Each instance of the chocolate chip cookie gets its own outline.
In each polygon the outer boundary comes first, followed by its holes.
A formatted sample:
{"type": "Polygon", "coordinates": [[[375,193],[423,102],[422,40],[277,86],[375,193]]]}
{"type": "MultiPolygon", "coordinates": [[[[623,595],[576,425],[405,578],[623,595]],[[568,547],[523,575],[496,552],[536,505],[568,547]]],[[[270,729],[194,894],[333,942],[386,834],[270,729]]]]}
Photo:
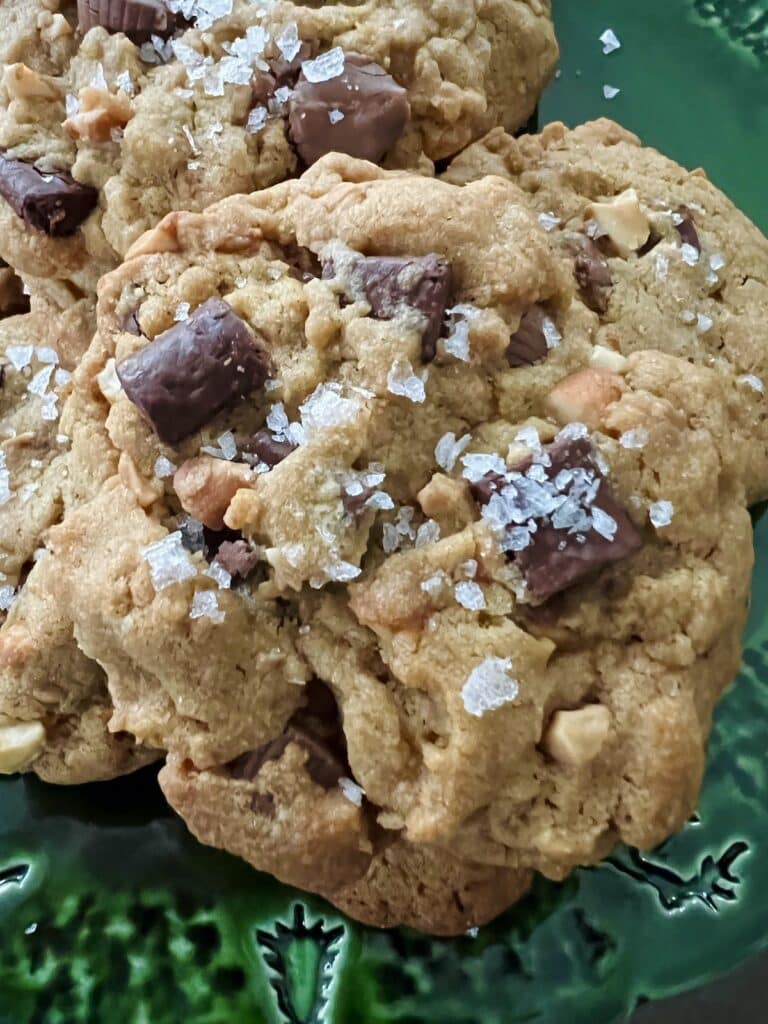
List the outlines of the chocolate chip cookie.
{"type": "Polygon", "coordinates": [[[332,149],[389,166],[431,170],[431,161],[447,158],[499,122],[514,130],[528,119],[558,59],[548,0],[500,0],[493,4],[446,0],[438,5],[422,0],[326,4],[230,0],[55,0],[17,0],[0,11],[10,37],[0,91],[0,256],[25,274],[68,281],[84,292],[93,292],[99,276],[117,263],[137,237],[172,209],[198,210],[227,195],[250,192],[295,174],[332,149]],[[31,38],[36,30],[41,38],[36,52],[31,38]]]}
{"type": "Polygon", "coordinates": [[[731,382],[712,368],[652,350],[629,353],[595,343],[593,314],[576,296],[578,285],[518,187],[497,177],[458,186],[331,154],[297,179],[193,213],[173,213],[137,242],[125,263],[101,284],[98,330],[77,374],[72,401],[82,400],[73,452],[108,451],[115,474],[50,532],[51,594],[73,624],[79,650],[104,670],[112,708],[108,729],[168,753],[160,784],[195,834],[292,883],[320,892],[360,920],[451,934],[487,920],[523,893],[535,869],[556,878],[604,856],[618,840],[648,848],[682,825],[696,804],[712,707],[738,666],[752,559],[750,519],[744,507],[745,450],[731,441],[731,382]]]}
{"type": "Polygon", "coordinates": [[[555,258],[576,283],[576,296],[589,318],[593,343],[611,347],[625,355],[649,346],[714,368],[729,379],[733,441],[744,446],[748,454],[746,483],[750,502],[768,498],[768,404],[764,390],[768,381],[768,239],[708,180],[703,170],[687,171],[612,122],[603,120],[569,130],[560,124],[551,124],[539,135],[514,139],[498,129],[460,155],[448,170],[446,179],[460,184],[492,173],[515,181],[545,229],[555,258]]]}

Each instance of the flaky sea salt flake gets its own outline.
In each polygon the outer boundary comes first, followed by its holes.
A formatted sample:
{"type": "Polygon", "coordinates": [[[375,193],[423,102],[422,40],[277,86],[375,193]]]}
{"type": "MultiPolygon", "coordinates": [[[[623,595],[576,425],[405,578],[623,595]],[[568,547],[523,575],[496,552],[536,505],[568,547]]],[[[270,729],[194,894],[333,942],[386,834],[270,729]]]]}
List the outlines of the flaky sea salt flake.
{"type": "Polygon", "coordinates": [[[15,369],[19,371],[29,366],[33,358],[34,348],[32,345],[11,345],[5,351],[5,355],[15,369]]]}
{"type": "Polygon", "coordinates": [[[246,125],[246,129],[249,133],[253,134],[262,130],[266,125],[268,117],[268,110],[263,106],[255,106],[249,113],[246,125]]]}
{"type": "Polygon", "coordinates": [[[761,393],[765,393],[765,385],[761,378],[753,374],[746,374],[738,377],[737,381],[748,386],[757,392],[761,393]]]}
{"type": "Polygon", "coordinates": [[[631,429],[622,433],[619,438],[619,444],[626,449],[642,449],[648,443],[649,435],[647,429],[640,427],[631,429]]]}
{"type": "Polygon", "coordinates": [[[141,549],[141,555],[149,564],[151,577],[154,588],[158,592],[173,584],[197,576],[197,570],[182,542],[182,533],[177,530],[164,538],[141,549]]]}
{"type": "Polygon", "coordinates": [[[341,776],[338,781],[339,786],[345,798],[357,807],[361,807],[363,798],[366,792],[356,783],[351,779],[345,776],[341,776]]]}
{"type": "Polygon", "coordinates": [[[456,600],[464,609],[479,611],[486,608],[486,603],[484,594],[481,587],[477,583],[468,581],[460,581],[455,585],[454,592],[456,600]]]}
{"type": "Polygon", "coordinates": [[[604,98],[607,100],[612,100],[619,94],[621,90],[617,87],[613,86],[609,84],[605,84],[602,89],[604,98]]]}
{"type": "Polygon", "coordinates": [[[621,47],[621,43],[617,36],[612,28],[608,28],[598,37],[603,46],[602,51],[605,56],[617,50],[621,47]]]}
{"type": "Polygon", "coordinates": [[[668,526],[672,521],[674,510],[673,503],[664,500],[653,503],[649,508],[649,520],[654,527],[659,528],[668,526]]]}
{"type": "Polygon", "coordinates": [[[696,247],[688,243],[682,243],[680,252],[682,260],[689,266],[694,267],[699,263],[700,257],[700,252],[696,247]]]}
{"type": "Polygon", "coordinates": [[[461,693],[464,706],[468,713],[476,717],[480,717],[485,714],[515,700],[519,693],[519,682],[508,674],[513,667],[511,659],[492,656],[487,658],[473,669],[463,687],[461,693]]]}
{"type": "Polygon", "coordinates": [[[232,576],[219,562],[214,561],[205,572],[204,574],[215,581],[218,585],[220,589],[229,589],[231,585],[232,576]]]}
{"type": "Polygon", "coordinates": [[[561,225],[561,218],[551,212],[544,212],[538,215],[539,222],[546,231],[551,231],[561,225]]]}
{"type": "Polygon", "coordinates": [[[343,75],[345,64],[344,50],[340,47],[335,47],[314,59],[302,62],[302,71],[307,81],[314,84],[331,80],[343,75]]]}
{"type": "Polygon", "coordinates": [[[593,507],[591,511],[592,521],[592,529],[606,540],[613,541],[618,527],[616,520],[601,509],[597,507],[593,507]]]}
{"type": "Polygon", "coordinates": [[[415,548],[422,548],[437,542],[440,538],[440,527],[436,521],[429,519],[416,530],[415,543],[415,548]]]}
{"type": "Polygon", "coordinates": [[[165,479],[173,476],[177,469],[177,465],[164,456],[159,456],[156,460],[154,466],[154,475],[159,479],[165,479]]]}
{"type": "Polygon", "coordinates": [[[328,116],[330,124],[334,125],[345,119],[344,118],[345,116],[341,110],[335,109],[329,110],[328,116]]]}
{"type": "Polygon", "coordinates": [[[447,472],[452,471],[459,457],[469,444],[471,440],[471,436],[467,433],[457,440],[454,432],[448,432],[440,438],[435,448],[435,459],[438,465],[447,472]]]}
{"type": "Polygon", "coordinates": [[[219,606],[217,592],[210,590],[195,592],[189,615],[190,619],[208,618],[219,625],[225,618],[225,612],[219,606]]]}
{"type": "Polygon", "coordinates": [[[296,22],[290,22],[276,38],[275,42],[282,56],[286,62],[291,62],[298,54],[301,48],[301,43],[296,22]]]}

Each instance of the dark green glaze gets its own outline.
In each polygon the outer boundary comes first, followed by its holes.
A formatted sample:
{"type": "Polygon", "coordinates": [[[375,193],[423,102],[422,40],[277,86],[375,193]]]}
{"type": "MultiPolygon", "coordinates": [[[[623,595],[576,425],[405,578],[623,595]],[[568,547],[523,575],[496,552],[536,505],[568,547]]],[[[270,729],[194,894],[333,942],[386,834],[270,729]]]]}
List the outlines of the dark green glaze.
{"type": "MultiPolygon", "coordinates": [[[[768,767],[765,759],[768,711],[768,522],[757,527],[758,560],[743,672],[718,710],[706,783],[697,821],[650,856],[622,849],[598,869],[578,872],[562,886],[540,881],[526,900],[474,938],[434,940],[406,932],[379,933],[350,924],[322,903],[279,885],[235,860],[197,845],[164,807],[151,771],[114,783],[65,791],[32,780],[0,780],[0,1024],[369,1024],[612,1024],[624,1018],[640,996],[656,997],[699,984],[768,945],[768,767]]],[[[564,71],[542,104],[543,119],[562,118],[571,124],[592,117],[611,115],[669,154],[692,166],[701,164],[765,230],[768,220],[763,171],[768,157],[768,18],[764,0],[555,0],[564,71]],[[610,25],[624,43],[620,51],[604,58],[596,37],[610,25]],[[601,97],[604,82],[623,89],[611,103],[601,97]]]]}

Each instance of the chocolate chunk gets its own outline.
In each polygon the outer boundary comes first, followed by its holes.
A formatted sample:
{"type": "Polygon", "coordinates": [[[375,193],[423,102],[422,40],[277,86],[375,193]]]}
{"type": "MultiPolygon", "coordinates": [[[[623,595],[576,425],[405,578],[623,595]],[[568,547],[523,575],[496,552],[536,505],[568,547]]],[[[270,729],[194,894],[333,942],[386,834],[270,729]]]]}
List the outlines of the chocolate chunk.
{"type": "Polygon", "coordinates": [[[595,312],[603,313],[607,310],[609,293],[613,283],[609,265],[598,247],[591,238],[584,237],[580,244],[580,250],[575,257],[574,272],[581,296],[586,305],[595,312]]]}
{"type": "Polygon", "coordinates": [[[185,518],[179,525],[183,547],[191,553],[205,551],[206,547],[204,528],[203,524],[198,520],[191,518],[185,518]]]}
{"type": "Polygon", "coordinates": [[[683,244],[688,244],[694,247],[699,254],[702,250],[701,243],[695,225],[691,211],[685,206],[681,206],[678,211],[679,215],[683,218],[681,222],[675,226],[683,244]]]}
{"type": "Polygon", "coordinates": [[[662,241],[662,237],[659,233],[652,229],[645,243],[641,247],[636,250],[638,256],[642,257],[646,255],[650,252],[662,241]]]}
{"type": "Polygon", "coordinates": [[[254,105],[259,106],[266,106],[267,102],[274,94],[277,84],[275,77],[267,71],[257,69],[254,73],[251,79],[251,88],[254,105]]]}
{"type": "MultiPolygon", "coordinates": [[[[580,581],[606,565],[629,556],[642,545],[640,535],[624,509],[616,500],[596,463],[593,446],[587,438],[557,440],[543,449],[550,465],[540,462],[534,467],[532,458],[512,469],[523,476],[504,481],[500,476],[488,481],[483,489],[475,485],[472,490],[480,503],[487,503],[495,491],[503,491],[504,497],[521,508],[552,498],[559,502],[558,508],[546,515],[534,516],[536,528],[526,547],[509,552],[509,556],[519,568],[531,593],[539,600],[545,600],[580,581]],[[598,510],[613,521],[612,540],[595,530],[591,517],[598,510]],[[533,468],[537,471],[533,477],[526,475],[533,468]]],[[[509,529],[517,528],[513,520],[509,529]]]]}
{"type": "Polygon", "coordinates": [[[348,494],[342,484],[341,493],[341,499],[343,507],[347,514],[355,518],[359,517],[365,510],[366,501],[375,493],[375,489],[371,487],[361,485],[363,490],[358,494],[348,494]]]}
{"type": "Polygon", "coordinates": [[[99,25],[111,33],[122,32],[135,43],[140,44],[149,41],[152,35],[167,39],[176,29],[177,17],[159,0],[78,0],[77,7],[79,29],[84,33],[99,25]]]}
{"type": "Polygon", "coordinates": [[[511,336],[509,345],[506,351],[506,356],[510,367],[516,368],[526,366],[531,366],[546,358],[548,347],[543,327],[546,314],[542,307],[535,305],[524,314],[517,332],[511,336]]]}
{"type": "Polygon", "coordinates": [[[216,298],[203,303],[187,320],[175,325],[118,365],[117,374],[128,397],[140,410],[161,440],[173,444],[195,432],[223,409],[263,385],[269,374],[269,364],[264,339],[253,332],[224,301],[216,298]]]}
{"type": "Polygon", "coordinates": [[[501,475],[494,472],[487,472],[481,479],[470,484],[470,490],[475,500],[480,504],[487,504],[493,494],[502,489],[505,485],[505,478],[501,475]]]}
{"type": "Polygon", "coordinates": [[[30,163],[9,158],[0,152],[0,194],[20,218],[31,227],[52,237],[65,237],[73,234],[96,206],[98,194],[96,189],[78,182],[66,173],[44,173],[38,170],[30,163]]]}
{"type": "Polygon", "coordinates": [[[0,364],[0,389],[4,387],[6,367],[9,364],[0,364]]]}
{"type": "Polygon", "coordinates": [[[332,789],[337,785],[340,777],[345,774],[346,768],[343,762],[331,748],[298,726],[290,724],[282,736],[236,758],[227,766],[231,776],[238,779],[253,780],[266,762],[274,760],[279,760],[290,743],[296,743],[307,752],[305,767],[311,779],[325,789],[332,789]]]}
{"type": "Polygon", "coordinates": [[[408,120],[410,109],[406,92],[381,66],[358,54],[346,53],[343,74],[320,82],[309,82],[302,71],[288,103],[289,113],[288,121],[291,138],[302,159],[310,165],[332,150],[378,163],[400,137],[408,120]]]}
{"type": "MultiPolygon", "coordinates": [[[[403,258],[391,257],[359,257],[350,267],[355,286],[359,287],[370,307],[373,318],[384,320],[393,318],[403,306],[418,310],[427,318],[421,341],[421,354],[423,362],[429,362],[435,357],[437,340],[440,335],[452,285],[451,268],[445,259],[435,254],[420,257],[403,258]]],[[[335,277],[335,268],[332,260],[327,260],[323,267],[323,277],[330,278],[335,277]]]]}
{"type": "Polygon", "coordinates": [[[262,428],[247,440],[241,444],[241,451],[258,456],[259,460],[272,468],[278,464],[295,450],[297,446],[288,440],[282,440],[275,438],[270,430],[266,428],[262,428]]]}
{"type": "Polygon", "coordinates": [[[260,559],[258,551],[242,538],[234,541],[224,541],[220,546],[216,554],[215,561],[219,564],[233,577],[244,579],[259,565],[260,559]]]}

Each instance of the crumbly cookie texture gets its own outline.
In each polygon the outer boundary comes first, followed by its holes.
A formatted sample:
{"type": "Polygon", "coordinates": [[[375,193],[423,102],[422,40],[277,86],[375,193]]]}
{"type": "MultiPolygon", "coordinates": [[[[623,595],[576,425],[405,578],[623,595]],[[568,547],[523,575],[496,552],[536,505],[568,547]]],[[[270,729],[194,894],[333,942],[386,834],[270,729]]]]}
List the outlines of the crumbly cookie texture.
{"type": "Polygon", "coordinates": [[[94,11],[78,28],[75,4],[48,0],[45,14],[38,0],[3,5],[11,41],[0,85],[0,241],[0,255],[26,274],[69,281],[91,293],[100,275],[114,266],[137,237],[173,209],[199,210],[230,194],[247,193],[285,179],[332,148],[394,167],[431,169],[431,161],[449,157],[499,122],[514,130],[527,121],[558,60],[548,0],[444,0],[439,5],[422,0],[306,5],[280,0],[265,6],[245,0],[154,5],[163,23],[151,36],[130,23],[148,7],[124,2],[81,4],[81,12],[94,11]],[[63,34],[53,49],[44,34],[52,17],[63,34]],[[40,23],[40,51],[35,57],[27,36],[40,23]]]}
{"type": "Polygon", "coordinates": [[[696,804],[712,707],[738,665],[752,559],[750,521],[744,507],[745,450],[731,441],[728,380],[716,370],[651,350],[631,354],[594,344],[594,318],[576,296],[576,284],[518,187],[497,177],[458,186],[335,155],[323,158],[299,179],[192,214],[173,213],[136,243],[126,263],[101,283],[97,334],[75,378],[81,433],[71,452],[108,451],[115,475],[51,532],[52,596],[74,625],[79,649],[103,668],[113,709],[108,728],[169,752],[160,784],[195,834],[298,886],[315,889],[363,921],[453,933],[491,918],[525,890],[534,869],[556,878],[604,856],[618,840],[648,848],[681,826],[696,804]]]}
{"type": "Polygon", "coordinates": [[[728,402],[735,442],[747,448],[747,499],[757,501],[768,497],[768,313],[768,239],[709,181],[702,170],[687,171],[611,121],[601,120],[569,130],[563,124],[551,124],[539,135],[514,139],[498,129],[457,157],[444,176],[453,183],[466,183],[489,174],[511,179],[524,191],[527,203],[545,225],[553,254],[578,283],[577,299],[583,304],[594,343],[616,349],[624,354],[651,347],[712,367],[733,382],[728,402]]]}
{"type": "Polygon", "coordinates": [[[110,734],[105,727],[111,713],[104,671],[79,650],[74,640],[72,622],[53,597],[52,576],[57,572],[45,544],[48,529],[61,518],[64,508],[81,503],[115,467],[112,452],[84,440],[73,453],[72,442],[86,426],[89,400],[84,392],[73,398],[68,412],[61,411],[72,389],[71,376],[89,342],[96,321],[93,301],[81,300],[64,309],[36,301],[32,312],[0,321],[0,531],[3,541],[0,555],[0,770],[34,769],[43,779],[59,783],[77,783],[124,773],[152,759],[148,753],[138,753],[132,736],[110,734]]]}

